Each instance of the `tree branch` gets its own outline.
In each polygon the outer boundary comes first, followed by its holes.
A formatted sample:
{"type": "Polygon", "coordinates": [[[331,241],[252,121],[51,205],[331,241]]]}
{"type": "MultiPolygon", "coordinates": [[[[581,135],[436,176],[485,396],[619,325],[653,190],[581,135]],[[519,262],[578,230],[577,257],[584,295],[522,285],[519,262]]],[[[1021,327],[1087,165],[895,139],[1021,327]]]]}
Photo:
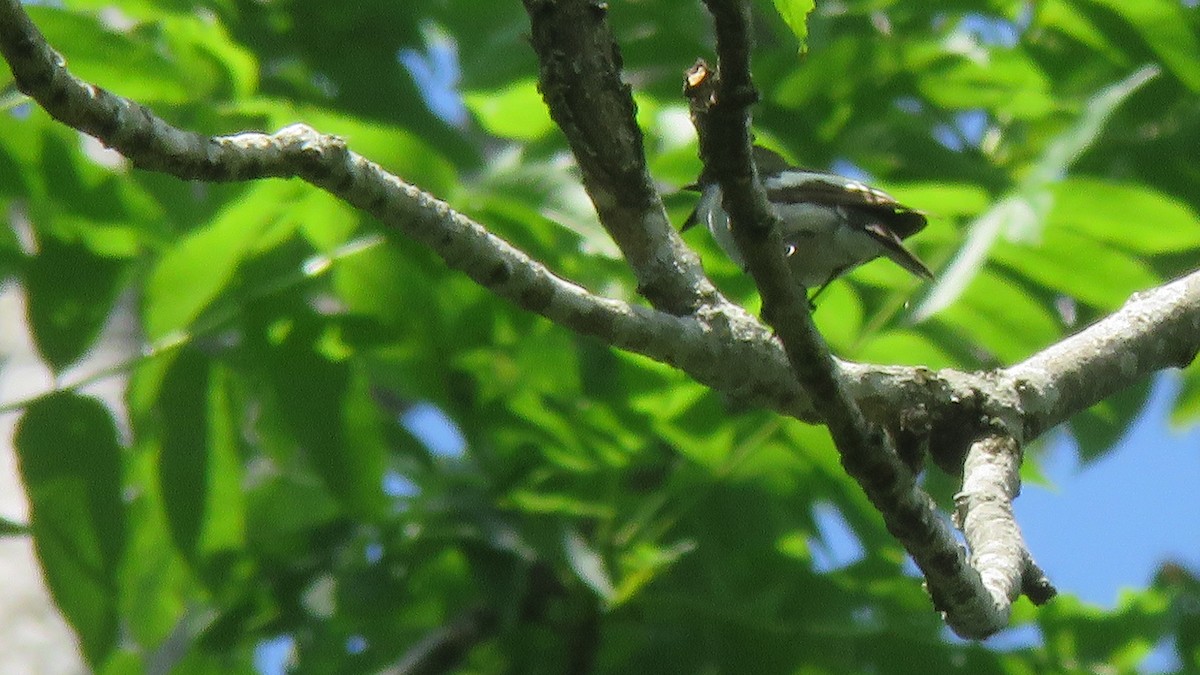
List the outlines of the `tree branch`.
{"type": "MultiPolygon", "coordinates": [[[[586,122],[589,101],[628,99],[628,87],[619,81],[619,57],[597,2],[525,0],[540,40],[551,47],[543,58],[562,62],[543,66],[543,91],[557,115],[574,147],[602,220],[630,258],[644,293],[662,312],[597,296],[565,280],[450,207],[349,150],[342,141],[297,124],[274,134],[248,133],[214,138],[174,128],[144,107],[73,77],[14,0],[0,0],[0,50],[11,66],[18,85],[54,117],[122,152],[136,167],[196,180],[227,181],[297,176],[374,215],[387,226],[431,247],[449,264],[499,295],[564,327],[676,367],[744,405],[769,407],[808,422],[828,420],[835,438],[860,443],[844,455],[847,469],[868,481],[863,487],[896,518],[888,524],[898,538],[921,549],[938,606],[958,617],[971,614],[969,598],[1009,598],[1017,554],[975,557],[987,579],[965,574],[963,556],[922,494],[911,489],[912,475],[889,448],[888,438],[929,445],[941,467],[960,472],[968,455],[993,459],[966,461],[963,521],[1004,521],[988,514],[1007,498],[977,500],[973,494],[1005,494],[1016,467],[1013,451],[1045,431],[1158,368],[1186,365],[1200,349],[1200,272],[1135,296],[1115,314],[1011,368],[980,373],[860,364],[833,359],[816,334],[804,334],[812,324],[785,267],[777,271],[779,254],[748,229],[751,244],[769,255],[753,265],[775,290],[770,291],[770,315],[789,344],[787,353],[762,324],[712,291],[695,260],[670,227],[645,172],[640,135],[623,135],[620,152],[610,153],[602,129],[586,122]],[[578,43],[576,50],[609,49],[604,86],[581,76],[582,89],[566,89],[565,75],[588,63],[554,46],[553,35],[578,11],[593,13],[592,23],[578,28],[592,37],[578,43]],[[788,363],[791,353],[812,355],[798,366],[811,390],[800,389],[788,363]],[[621,160],[633,151],[639,160],[621,160]],[[815,403],[807,391],[821,393],[815,403]]],[[[746,107],[754,98],[746,69],[743,89],[736,82],[724,99],[744,108],[717,126],[734,125],[733,141],[727,143],[726,191],[735,222],[764,223],[749,161],[746,107]]],[[[1042,574],[1025,553],[1019,584],[1035,602],[1049,593],[1042,574]]],[[[728,63],[743,63],[749,52],[725,40],[728,63]]],[[[616,105],[607,119],[633,125],[630,109],[616,105]]],[[[708,0],[719,11],[743,11],[728,1],[708,0]]],[[[989,608],[979,605],[981,621],[991,621],[989,608]]],[[[969,616],[960,625],[978,626],[969,616]]]]}
{"type": "Polygon", "coordinates": [[[667,218],[665,209],[646,167],[642,133],[637,124],[630,87],[621,80],[621,56],[607,19],[607,3],[596,0],[523,0],[532,25],[532,44],[539,58],[539,86],[553,119],[563,131],[582,171],[584,185],[602,223],[618,245],[637,277],[640,292],[657,308],[676,314],[687,314],[706,304],[727,304],[705,276],[698,257],[684,243],[667,218]]]}
{"type": "Polygon", "coordinates": [[[429,675],[450,672],[460,666],[463,659],[476,644],[489,637],[494,631],[499,619],[495,612],[484,608],[476,608],[462,613],[443,626],[432,631],[410,648],[397,663],[382,671],[380,675],[429,675]]]}
{"type": "Polygon", "coordinates": [[[1003,371],[1005,377],[1011,378],[1019,395],[1024,417],[1023,435],[1032,438],[1151,374],[1168,367],[1184,367],[1193,361],[1200,349],[1200,272],[1194,272],[1158,288],[1136,294],[1118,311],[1084,330],[1003,371]]]}
{"type": "Polygon", "coordinates": [[[984,613],[971,619],[982,628],[1007,625],[1011,611],[1011,604],[1025,591],[1037,605],[1048,601],[1056,592],[1040,569],[1034,564],[1013,514],[1012,501],[1020,492],[1019,472],[1022,456],[1021,449],[1011,437],[995,432],[973,443],[965,461],[963,488],[956,496],[955,525],[963,531],[971,552],[971,564],[978,572],[992,600],[991,606],[979,604],[984,613]]]}
{"type": "MultiPolygon", "coordinates": [[[[707,74],[702,62],[688,72],[686,92],[690,99],[706,169],[720,182],[734,237],[763,299],[764,317],[777,331],[794,372],[828,428],[847,472],[856,480],[883,517],[888,531],[903,544],[926,577],[929,593],[949,626],[962,637],[983,638],[1006,626],[1011,604],[1025,566],[1019,565],[1009,593],[1007,569],[992,554],[993,541],[979,539],[982,546],[979,571],[971,566],[947,524],[939,517],[932,499],[916,485],[915,476],[900,458],[886,430],[868,421],[841,378],[841,372],[812,320],[805,289],[792,279],[774,216],[751,161],[750,107],[758,98],[749,73],[750,7],[746,0],[704,0],[714,18],[720,64],[719,75],[707,74]]],[[[964,517],[993,524],[998,521],[985,509],[972,510],[974,501],[963,506],[964,517]]],[[[993,491],[982,489],[974,497],[991,501],[993,491]]],[[[979,537],[992,534],[992,528],[971,528],[979,537]]]]}
{"type": "MultiPolygon", "coordinates": [[[[574,331],[598,337],[612,345],[681,368],[698,381],[719,391],[741,407],[767,407],[809,423],[821,420],[810,399],[789,372],[787,356],[770,331],[741,308],[726,302],[704,305],[689,317],[674,317],[598,296],[565,280],[446,205],[348,150],[341,141],[295,125],[274,135],[250,133],[214,138],[174,128],[145,107],[75,78],[29,20],[17,0],[0,0],[0,51],[9,62],[19,87],[55,118],[116,148],[139,168],[196,180],[227,181],[299,176],[364,209],[388,225],[430,246],[453,268],[469,274],[502,297],[574,331]]],[[[1200,345],[1200,300],[1200,272],[1171,284],[1135,295],[1122,310],[1103,321],[1009,369],[979,373],[854,363],[835,359],[842,380],[869,420],[897,432],[899,424],[926,437],[944,469],[957,474],[974,435],[972,421],[984,414],[1003,421],[1009,434],[1023,443],[1159,367],[1184,364],[1200,345]],[[1104,387],[1087,380],[1094,373],[1129,373],[1126,379],[1105,376],[1104,387]],[[1081,382],[1087,396],[1071,396],[1062,382],[1081,382]],[[1138,349],[1123,348],[1124,334],[1137,336],[1138,349]],[[1144,350],[1175,344],[1155,358],[1144,350]],[[1032,410],[1030,424],[1023,423],[1023,406],[1032,410]],[[1131,371],[1129,354],[1138,355],[1131,371]]]]}
{"type": "Polygon", "coordinates": [[[603,339],[608,344],[679,368],[744,405],[778,409],[801,418],[812,415],[805,395],[786,374],[784,357],[766,329],[742,309],[721,299],[701,305],[691,316],[678,316],[598,296],[553,274],[546,267],[445,204],[350,150],[341,139],[324,135],[304,125],[293,125],[274,134],[248,133],[213,138],[174,127],[143,106],[74,77],[25,14],[17,0],[0,0],[0,51],[10,65],[19,88],[59,121],[93,136],[125,155],[136,168],[166,173],[187,180],[224,181],[299,177],[371,214],[387,226],[431,247],[452,269],[460,270],[499,296],[571,330],[603,339]]]}

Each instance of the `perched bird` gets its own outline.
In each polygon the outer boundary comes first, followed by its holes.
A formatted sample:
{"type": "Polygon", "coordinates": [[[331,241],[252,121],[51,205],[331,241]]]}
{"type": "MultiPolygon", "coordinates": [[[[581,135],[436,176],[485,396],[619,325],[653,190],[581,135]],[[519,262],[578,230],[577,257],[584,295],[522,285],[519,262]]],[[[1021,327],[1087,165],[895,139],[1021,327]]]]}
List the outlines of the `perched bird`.
{"type": "MultiPolygon", "coordinates": [[[[927,220],[923,213],[900,204],[888,194],[858,181],[833,174],[791,167],[779,154],[755,145],[754,158],[767,196],[782,224],[782,238],[786,248],[785,254],[795,279],[807,288],[818,288],[811,301],[831,282],[859,265],[884,255],[919,278],[933,279],[932,273],[917,257],[903,246],[902,240],[924,228],[927,220]]],[[[683,226],[684,230],[700,222],[706,225],[721,248],[740,266],[746,266],[733,239],[728,216],[723,208],[721,188],[712,177],[702,174],[698,183],[688,188],[702,192],[698,204],[683,226]]]]}

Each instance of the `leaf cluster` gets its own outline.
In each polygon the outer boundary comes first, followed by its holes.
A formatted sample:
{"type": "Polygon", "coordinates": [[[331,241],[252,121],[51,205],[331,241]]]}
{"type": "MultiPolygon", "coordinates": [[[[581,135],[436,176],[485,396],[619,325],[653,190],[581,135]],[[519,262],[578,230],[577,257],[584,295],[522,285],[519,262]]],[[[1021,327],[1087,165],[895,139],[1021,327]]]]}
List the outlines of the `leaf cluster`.
{"type": "MultiPolygon", "coordinates": [[[[1169,594],[1145,589],[1108,614],[1066,599],[1039,613],[1018,605],[1017,629],[1041,637],[1007,650],[949,640],[894,543],[819,431],[757,411],[737,411],[678,372],[564,331],[507,305],[350,208],[296,182],[200,185],[133,170],[34,109],[15,104],[0,125],[0,199],[13,226],[0,235],[0,274],[25,290],[29,328],[41,358],[59,375],[84,362],[107,324],[133,320],[142,345],[119,371],[128,377],[123,411],[71,389],[23,403],[15,443],[33,510],[29,527],[50,588],[95,671],[252,672],[257,648],[280,635],[293,643],[296,672],[368,672],[399,664],[476,672],[904,672],[1067,672],[1099,665],[1130,672],[1172,629],[1169,594]],[[837,543],[857,540],[860,554],[839,559],[837,543]],[[840,534],[821,514],[840,513],[840,534]]],[[[936,269],[977,261],[916,298],[912,280],[883,264],[866,266],[824,293],[816,319],[835,352],[853,360],[974,368],[1018,361],[1144,290],[1194,266],[1200,249],[1200,179],[1191,149],[1200,147],[1200,15],[1175,0],[963,0],[941,3],[847,0],[817,4],[799,52],[797,9],[758,1],[756,134],[806,165],[864,175],[931,215],[931,226],[911,244],[936,269]]],[[[561,274],[607,296],[635,298],[632,279],[572,174],[564,144],[540,104],[521,5],[480,0],[330,3],[310,1],[74,0],[28,10],[76,74],[145,104],[176,124],[214,134],[303,123],[343,137],[357,151],[479,220],[561,274]]],[[[711,29],[700,2],[609,2],[654,173],[679,223],[692,199],[674,192],[700,170],[678,86],[682,68],[711,51],[711,29]]],[[[1071,422],[1087,458],[1109,449],[1146,398],[1140,384],[1071,422]]],[[[688,235],[721,289],[753,307],[752,287],[709,241],[688,235]]],[[[1175,412],[1182,422],[1200,415],[1200,374],[1191,368],[1175,412]]],[[[4,520],[3,535],[26,531],[4,520]]]]}

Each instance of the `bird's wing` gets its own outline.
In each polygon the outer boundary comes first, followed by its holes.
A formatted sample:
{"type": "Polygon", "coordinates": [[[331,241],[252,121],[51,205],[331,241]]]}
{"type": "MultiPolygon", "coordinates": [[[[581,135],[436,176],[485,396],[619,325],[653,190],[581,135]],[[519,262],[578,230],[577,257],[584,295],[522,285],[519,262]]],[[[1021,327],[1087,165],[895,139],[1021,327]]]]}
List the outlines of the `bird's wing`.
{"type": "Polygon", "coordinates": [[[852,179],[816,171],[793,169],[768,177],[764,182],[769,200],[775,203],[812,203],[833,206],[849,207],[874,217],[876,223],[890,230],[900,239],[907,238],[924,228],[927,221],[923,212],[902,205],[886,192],[852,179]]]}
{"type": "Polygon", "coordinates": [[[886,256],[915,275],[928,279],[933,279],[934,275],[923,262],[905,247],[896,232],[877,223],[869,223],[864,227],[864,231],[877,241],[884,247],[886,256]]]}

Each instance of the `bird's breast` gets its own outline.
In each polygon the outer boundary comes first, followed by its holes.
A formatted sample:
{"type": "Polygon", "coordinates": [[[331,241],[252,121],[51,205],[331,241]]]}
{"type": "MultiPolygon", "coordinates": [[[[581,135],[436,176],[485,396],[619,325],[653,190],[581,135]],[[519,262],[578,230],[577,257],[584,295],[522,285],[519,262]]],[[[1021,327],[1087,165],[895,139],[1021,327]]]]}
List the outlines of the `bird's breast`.
{"type": "Polygon", "coordinates": [[[788,254],[788,262],[797,281],[810,289],[822,286],[834,277],[881,255],[883,251],[879,243],[860,228],[852,226],[843,207],[837,207],[804,203],[775,205],[777,214],[783,223],[781,232],[788,254]]]}

